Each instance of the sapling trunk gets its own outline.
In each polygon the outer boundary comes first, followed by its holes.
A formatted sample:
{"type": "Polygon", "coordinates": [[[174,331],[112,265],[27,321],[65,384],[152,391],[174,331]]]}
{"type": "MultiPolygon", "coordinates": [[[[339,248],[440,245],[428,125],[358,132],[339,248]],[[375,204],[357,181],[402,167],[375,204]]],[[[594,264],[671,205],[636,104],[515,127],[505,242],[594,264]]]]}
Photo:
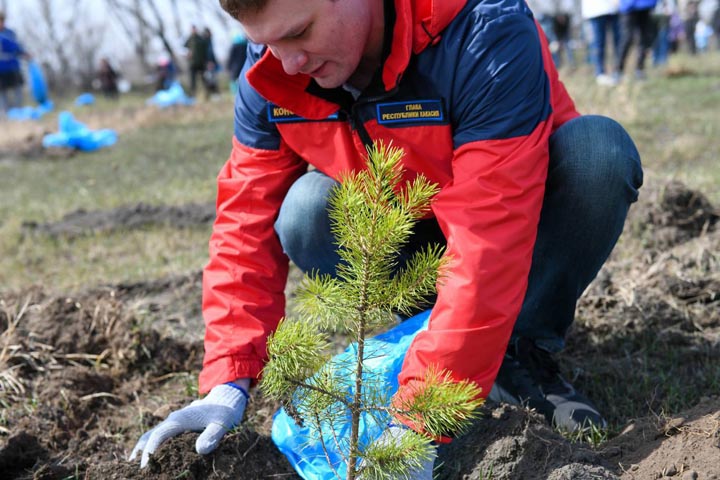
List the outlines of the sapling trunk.
{"type": "Polygon", "coordinates": [[[355,376],[355,390],[351,407],[351,425],[350,448],[350,453],[347,470],[347,480],[355,480],[357,460],[360,456],[358,447],[360,416],[361,412],[362,390],[363,387],[362,382],[364,351],[365,327],[362,313],[361,312],[360,327],[358,333],[358,348],[356,369],[355,376]]]}
{"type": "Polygon", "coordinates": [[[457,432],[472,418],[478,404],[479,389],[471,382],[453,380],[450,373],[433,368],[428,371],[423,388],[415,393],[415,400],[404,401],[398,408],[389,404],[389,387],[365,372],[366,355],[383,354],[367,350],[368,333],[392,324],[396,312],[410,314],[432,293],[446,271],[447,261],[440,246],[429,246],[420,250],[403,265],[398,264],[400,249],[410,241],[413,223],[428,213],[431,199],[439,189],[420,176],[402,185],[402,150],[378,144],[369,149],[367,170],[344,176],[331,194],[329,213],[341,260],[335,275],[309,275],[297,291],[297,319],[282,321],[268,341],[268,362],[264,370],[261,386],[268,396],[281,400],[296,421],[308,423],[319,440],[330,467],[338,479],[346,479],[405,478],[433,454],[427,437],[412,433],[405,434],[401,445],[389,445],[378,442],[362,443],[361,424],[381,418],[389,420],[396,416],[410,419],[430,437],[457,432]],[[349,360],[330,359],[328,330],[347,332],[356,341],[356,354],[349,360]],[[349,439],[342,438],[336,433],[349,423],[349,439]],[[324,438],[324,432],[330,432],[331,438],[324,438]]]}

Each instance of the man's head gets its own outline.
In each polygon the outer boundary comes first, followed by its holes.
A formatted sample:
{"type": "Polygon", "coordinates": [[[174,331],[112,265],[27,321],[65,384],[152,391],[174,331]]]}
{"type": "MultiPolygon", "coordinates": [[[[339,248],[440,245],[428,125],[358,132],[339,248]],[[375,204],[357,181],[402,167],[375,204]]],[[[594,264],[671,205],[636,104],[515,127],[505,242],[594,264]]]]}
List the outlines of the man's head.
{"type": "Polygon", "coordinates": [[[281,61],[284,69],[290,75],[301,73],[311,75],[322,88],[334,88],[348,82],[362,89],[380,63],[384,31],[383,16],[383,0],[307,0],[302,2],[295,0],[221,0],[222,7],[240,21],[249,39],[256,43],[267,45],[273,55],[281,61]]]}
{"type": "Polygon", "coordinates": [[[0,11],[0,29],[4,28],[5,22],[5,13],[2,11],[0,11]]]}
{"type": "Polygon", "coordinates": [[[268,0],[220,0],[220,4],[223,9],[234,18],[242,21],[242,18],[247,15],[257,13],[263,9],[268,0]]]}

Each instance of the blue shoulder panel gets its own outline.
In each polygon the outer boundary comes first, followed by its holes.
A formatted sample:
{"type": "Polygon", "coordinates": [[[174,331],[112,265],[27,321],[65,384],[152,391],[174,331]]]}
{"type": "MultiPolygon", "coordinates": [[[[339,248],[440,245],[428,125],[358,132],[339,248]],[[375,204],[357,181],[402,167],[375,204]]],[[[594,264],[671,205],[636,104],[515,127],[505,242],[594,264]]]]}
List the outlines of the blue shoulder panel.
{"type": "Polygon", "coordinates": [[[419,56],[419,70],[426,72],[434,84],[443,90],[443,95],[448,99],[450,120],[453,128],[454,148],[473,141],[506,139],[528,135],[542,122],[547,119],[551,111],[550,84],[544,69],[540,39],[531,13],[523,0],[499,0],[491,1],[471,0],[460,15],[446,29],[439,44],[419,56]]]}

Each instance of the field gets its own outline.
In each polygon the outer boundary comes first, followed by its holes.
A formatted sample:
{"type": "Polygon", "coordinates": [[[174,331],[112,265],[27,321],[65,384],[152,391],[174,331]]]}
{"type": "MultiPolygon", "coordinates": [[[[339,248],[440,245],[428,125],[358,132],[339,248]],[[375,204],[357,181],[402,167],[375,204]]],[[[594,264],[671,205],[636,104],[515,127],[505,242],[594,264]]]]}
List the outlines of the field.
{"type": "MultiPolygon", "coordinates": [[[[203,357],[200,278],[212,222],[216,173],[229,154],[232,131],[232,97],[225,93],[220,101],[164,110],[145,106],[143,94],[128,94],[117,103],[101,99],[91,108],[58,103],[93,128],[116,128],[120,139],[114,147],[92,153],[42,150],[42,134],[56,130],[56,114],[37,121],[0,124],[0,470],[4,479],[213,478],[298,478],[268,438],[271,418],[277,406],[254,394],[242,426],[228,434],[216,453],[203,457],[194,453],[195,434],[183,434],[160,449],[145,471],[125,460],[138,437],[172,411],[197,398],[196,379],[203,357]]],[[[645,183],[611,259],[581,299],[576,322],[562,356],[566,376],[596,402],[611,424],[608,430],[570,436],[551,430],[535,414],[507,405],[486,405],[471,432],[441,450],[438,478],[495,479],[653,479],[667,477],[720,480],[720,209],[720,53],[709,53],[700,58],[672,57],[669,67],[650,71],[648,82],[629,81],[612,90],[596,86],[587,68],[560,72],[581,112],[607,115],[621,122],[635,139],[644,162],[645,183]]],[[[290,298],[299,275],[294,269],[286,292],[290,298]]]]}

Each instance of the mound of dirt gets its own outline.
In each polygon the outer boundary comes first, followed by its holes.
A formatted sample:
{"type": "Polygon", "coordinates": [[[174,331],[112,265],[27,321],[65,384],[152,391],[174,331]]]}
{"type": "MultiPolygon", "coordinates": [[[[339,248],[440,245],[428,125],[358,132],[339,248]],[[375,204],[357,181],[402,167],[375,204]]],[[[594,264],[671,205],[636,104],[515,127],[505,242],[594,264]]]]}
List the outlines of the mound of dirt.
{"type": "Polygon", "coordinates": [[[589,447],[582,444],[573,444],[550,428],[541,416],[517,407],[504,405],[484,408],[481,416],[469,432],[448,445],[440,446],[438,462],[443,464],[436,478],[443,479],[483,480],[488,479],[560,480],[564,478],[609,480],[619,478],[611,471],[611,465],[589,447]]]}
{"type": "Polygon", "coordinates": [[[720,478],[720,397],[704,398],[697,406],[684,413],[670,418],[650,417],[631,422],[620,435],[609,442],[603,450],[614,453],[605,455],[617,462],[623,472],[623,479],[634,480],[674,477],[686,480],[716,480],[720,478]]]}
{"type": "Polygon", "coordinates": [[[671,181],[658,190],[643,191],[643,195],[640,205],[640,213],[635,215],[640,217],[640,232],[647,248],[659,250],[663,250],[697,237],[706,232],[713,231],[720,219],[720,213],[701,192],[695,191],[678,181],[671,181]]]}
{"type": "Polygon", "coordinates": [[[22,226],[25,231],[39,233],[55,237],[61,236],[69,238],[101,232],[142,228],[152,225],[165,225],[180,228],[209,225],[215,218],[215,204],[190,204],[179,206],[155,206],[142,203],[129,206],[123,206],[109,210],[103,210],[89,211],[82,209],[66,214],[60,221],[48,223],[24,222],[22,226]]]}

